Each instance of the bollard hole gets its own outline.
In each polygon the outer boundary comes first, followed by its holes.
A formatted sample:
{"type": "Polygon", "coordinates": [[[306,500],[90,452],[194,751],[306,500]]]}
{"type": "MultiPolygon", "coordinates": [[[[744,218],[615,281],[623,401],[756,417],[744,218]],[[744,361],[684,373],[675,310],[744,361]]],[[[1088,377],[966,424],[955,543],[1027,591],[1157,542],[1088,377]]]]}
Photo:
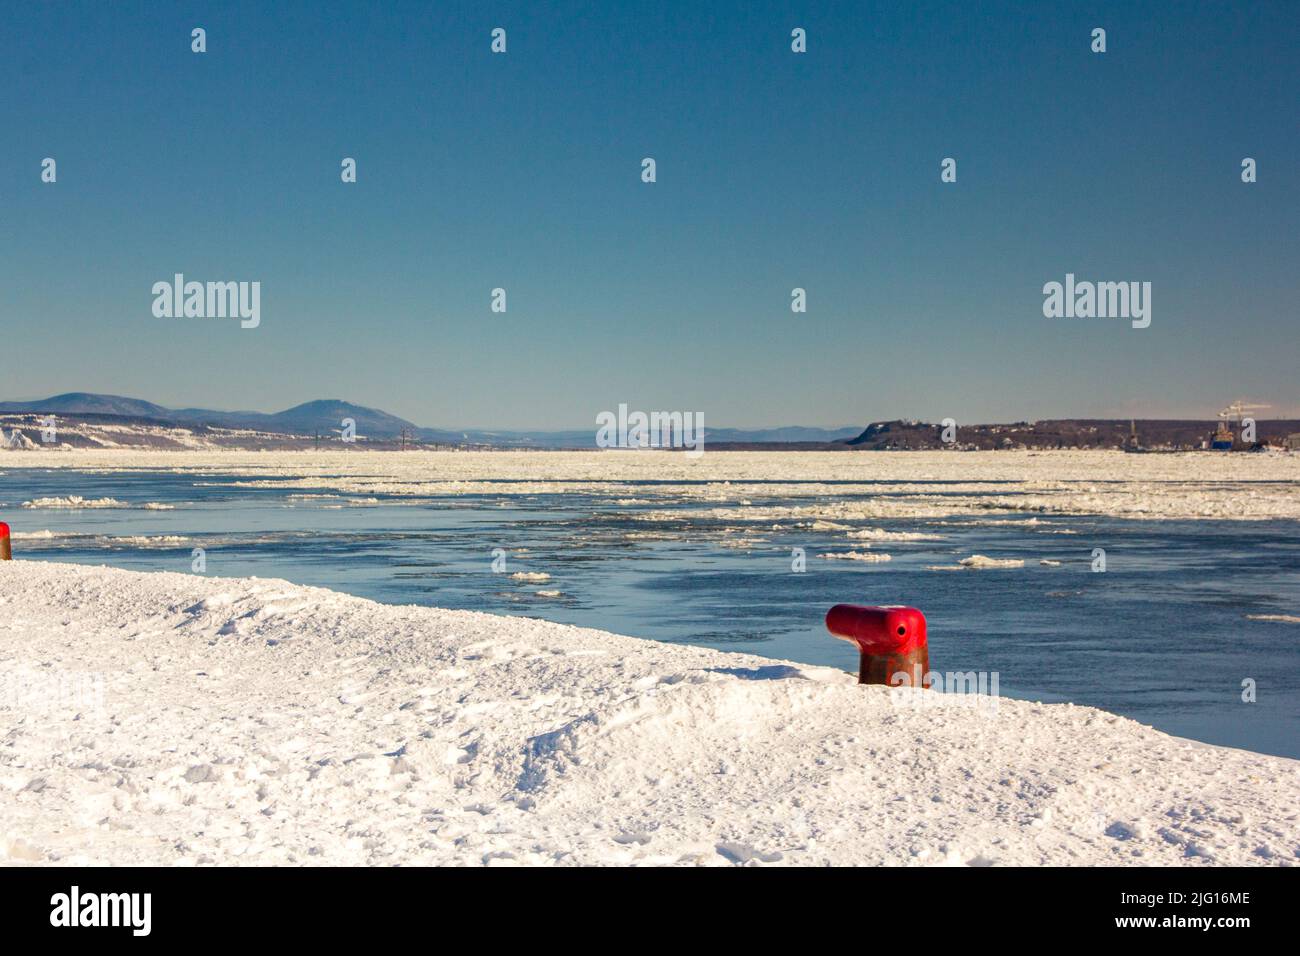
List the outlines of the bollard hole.
{"type": "Polygon", "coordinates": [[[897,632],[900,636],[905,635],[906,631],[905,626],[901,625],[897,627],[897,632]]]}

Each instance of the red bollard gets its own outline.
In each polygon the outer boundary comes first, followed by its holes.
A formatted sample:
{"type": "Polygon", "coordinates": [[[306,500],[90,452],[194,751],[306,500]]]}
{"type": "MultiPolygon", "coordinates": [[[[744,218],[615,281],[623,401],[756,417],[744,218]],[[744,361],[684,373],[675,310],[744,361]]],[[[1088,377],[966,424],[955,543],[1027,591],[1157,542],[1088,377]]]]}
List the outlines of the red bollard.
{"type": "Polygon", "coordinates": [[[930,687],[926,620],[922,612],[915,608],[902,606],[863,606],[840,604],[831,608],[826,617],[826,626],[832,635],[857,644],[861,655],[859,683],[919,687],[930,687]]]}
{"type": "Polygon", "coordinates": [[[10,527],[6,523],[0,522],[0,560],[12,560],[10,527]]]}

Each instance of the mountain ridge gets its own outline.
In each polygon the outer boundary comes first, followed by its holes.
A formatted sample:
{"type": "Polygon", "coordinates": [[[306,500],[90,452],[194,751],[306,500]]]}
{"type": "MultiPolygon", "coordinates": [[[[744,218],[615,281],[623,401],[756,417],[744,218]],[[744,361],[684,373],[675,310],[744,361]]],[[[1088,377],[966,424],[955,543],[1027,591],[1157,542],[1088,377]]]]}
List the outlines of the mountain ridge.
{"type": "MultiPolygon", "coordinates": [[[[164,424],[248,430],[302,436],[331,435],[342,430],[344,417],[354,419],[357,436],[381,439],[400,439],[404,434],[411,439],[431,443],[500,445],[505,447],[572,448],[594,447],[596,429],[525,430],[429,428],[381,410],[340,399],[314,399],[278,412],[231,411],[197,408],[174,409],[132,397],[89,392],[69,392],[38,400],[0,402],[0,414],[46,414],[76,416],[87,415],[149,421],[164,424]]],[[[803,442],[829,443],[849,438],[859,433],[861,426],[844,426],[830,429],[800,426],[778,426],[771,428],[749,429],[707,428],[706,441],[766,443],[803,442]]]]}

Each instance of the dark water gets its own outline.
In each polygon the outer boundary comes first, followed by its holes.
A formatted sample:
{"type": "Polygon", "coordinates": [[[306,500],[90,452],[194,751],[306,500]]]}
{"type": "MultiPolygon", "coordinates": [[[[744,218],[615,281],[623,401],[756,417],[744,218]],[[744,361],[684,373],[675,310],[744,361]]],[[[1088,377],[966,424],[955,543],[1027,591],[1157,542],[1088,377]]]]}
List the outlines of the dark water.
{"type": "MultiPolygon", "coordinates": [[[[9,470],[0,476],[0,518],[12,524],[17,557],[189,572],[192,547],[204,548],[208,575],[283,577],[395,604],[419,604],[526,615],[650,638],[856,669],[856,651],[825,633],[822,616],[834,602],[914,604],[928,615],[932,665],[936,670],[998,672],[1003,695],[1098,706],[1181,736],[1288,756],[1300,756],[1300,624],[1249,619],[1249,615],[1300,615],[1300,540],[1295,522],[1129,521],[1100,516],[1053,516],[1032,524],[995,525],[1015,516],[844,522],[859,527],[941,535],[942,541],[872,541],[870,549],[893,555],[889,563],[822,560],[817,554],[869,549],[840,531],[814,531],[765,520],[752,528],[699,515],[700,501],[675,499],[662,481],[642,486],[653,504],[618,504],[637,490],[624,481],[614,496],[564,490],[542,495],[468,495],[442,499],[379,498],[376,504],[344,504],[346,498],[293,499],[288,496],[332,492],[332,488],[231,488],[237,476],[155,473],[100,474],[62,470],[9,470]],[[133,507],[95,510],[23,509],[25,499],[70,496],[124,500],[133,507]],[[973,554],[1026,560],[1024,568],[951,571],[930,570],[973,554]],[[182,536],[183,542],[126,542],[122,536],[182,536]],[[806,572],[792,573],[792,548],[806,549],[806,572]],[[1092,548],[1106,549],[1106,573],[1092,572],[1092,548]],[[1241,701],[1244,679],[1256,681],[1257,703],[1241,701]],[[547,572],[545,583],[514,580],[515,572],[547,572]],[[506,549],[505,573],[493,573],[493,550],[506,549]],[[726,547],[747,536],[763,539],[749,548],[726,547]],[[144,510],[145,501],[173,504],[174,510],[144,510]],[[672,513],[664,520],[637,520],[648,511],[672,513]],[[21,535],[46,530],[60,536],[32,540],[21,535]]],[[[753,498],[755,505],[808,504],[776,498],[753,498]]]]}

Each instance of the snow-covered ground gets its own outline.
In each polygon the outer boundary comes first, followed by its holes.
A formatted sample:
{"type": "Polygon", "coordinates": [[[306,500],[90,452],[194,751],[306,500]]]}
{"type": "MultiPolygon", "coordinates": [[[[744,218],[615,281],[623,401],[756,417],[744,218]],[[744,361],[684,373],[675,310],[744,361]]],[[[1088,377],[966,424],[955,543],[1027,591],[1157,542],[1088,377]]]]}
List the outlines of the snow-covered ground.
{"type": "Polygon", "coordinates": [[[15,560],[0,565],[0,861],[45,863],[596,864],[1275,864],[1300,862],[1300,762],[1191,743],[1093,708],[955,696],[858,686],[849,673],[643,640],[533,620],[415,607],[394,607],[276,580],[213,578],[15,560]]]}
{"type": "Polygon", "coordinates": [[[312,441],[311,437],[262,432],[256,430],[207,427],[197,429],[159,424],[92,422],[60,416],[53,440],[47,443],[43,434],[47,416],[31,413],[0,413],[0,451],[23,450],[39,452],[46,457],[71,451],[110,449],[121,451],[218,451],[231,448],[256,448],[298,441],[305,445],[312,441]]]}

